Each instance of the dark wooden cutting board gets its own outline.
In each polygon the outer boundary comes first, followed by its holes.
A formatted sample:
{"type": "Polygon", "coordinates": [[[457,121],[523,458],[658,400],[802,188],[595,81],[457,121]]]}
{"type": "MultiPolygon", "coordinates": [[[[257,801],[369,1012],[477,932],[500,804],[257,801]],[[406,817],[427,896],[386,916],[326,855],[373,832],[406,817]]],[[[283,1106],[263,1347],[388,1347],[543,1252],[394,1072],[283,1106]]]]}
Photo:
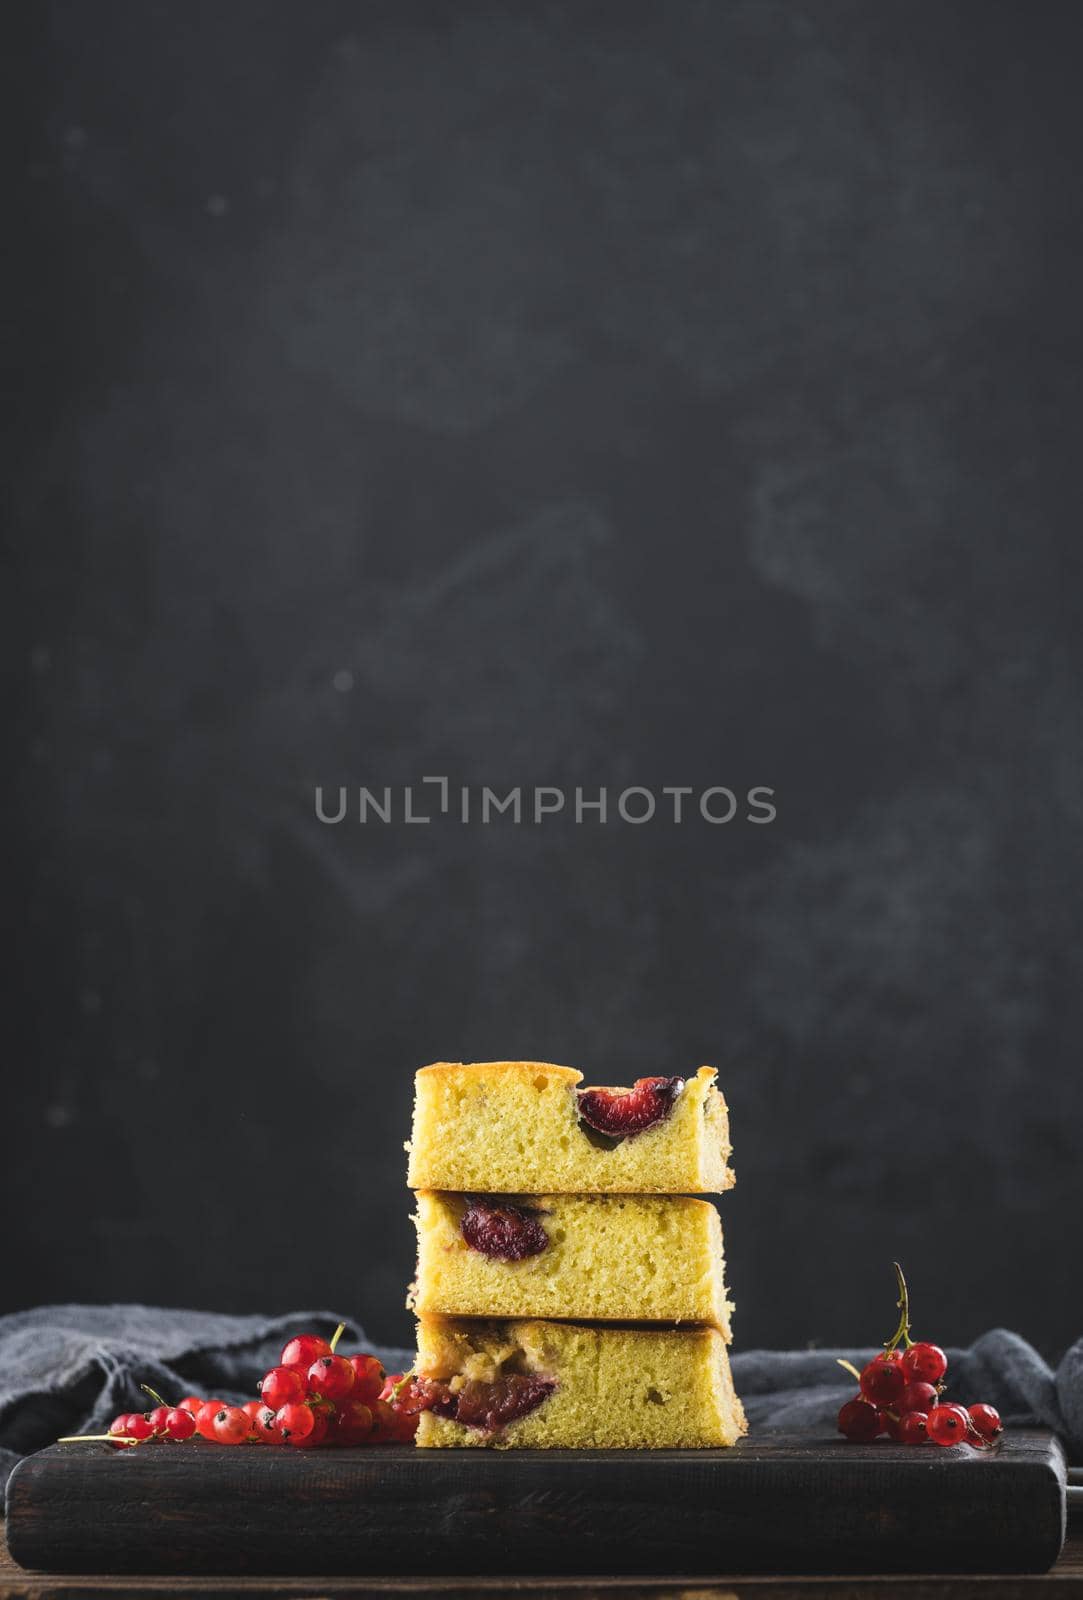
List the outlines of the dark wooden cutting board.
{"type": "Polygon", "coordinates": [[[24,1460],[15,1470],[6,1493],[10,1553],[24,1566],[57,1572],[233,1574],[711,1574],[751,1572],[1019,1572],[1047,1570],[1061,1550],[1065,1523],[1065,1461],[1056,1439],[1042,1430],[1012,1431],[996,1452],[844,1443],[836,1439],[776,1434],[745,1440],[734,1450],[669,1452],[562,1452],[419,1451],[406,1447],[301,1452],[284,1448],[152,1443],[124,1453],[103,1445],[57,1445],[24,1460]]]}

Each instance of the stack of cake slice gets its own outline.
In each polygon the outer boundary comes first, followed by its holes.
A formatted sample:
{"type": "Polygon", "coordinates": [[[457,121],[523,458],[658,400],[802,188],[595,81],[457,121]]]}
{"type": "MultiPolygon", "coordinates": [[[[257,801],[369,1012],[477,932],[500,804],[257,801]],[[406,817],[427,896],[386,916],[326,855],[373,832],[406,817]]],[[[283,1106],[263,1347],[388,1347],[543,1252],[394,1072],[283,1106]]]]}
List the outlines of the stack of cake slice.
{"type": "Polygon", "coordinates": [[[440,1063],[418,1071],[407,1183],[417,1191],[418,1268],[409,1302],[418,1315],[418,1382],[426,1404],[416,1441],[422,1447],[676,1448],[732,1445],[746,1428],[728,1363],[729,1317],[720,1222],[713,1205],[692,1197],[732,1186],[727,1110],[709,1067],[691,1077],[642,1079],[630,1090],[581,1088],[582,1073],[543,1062],[471,1063],[440,1063]]]}

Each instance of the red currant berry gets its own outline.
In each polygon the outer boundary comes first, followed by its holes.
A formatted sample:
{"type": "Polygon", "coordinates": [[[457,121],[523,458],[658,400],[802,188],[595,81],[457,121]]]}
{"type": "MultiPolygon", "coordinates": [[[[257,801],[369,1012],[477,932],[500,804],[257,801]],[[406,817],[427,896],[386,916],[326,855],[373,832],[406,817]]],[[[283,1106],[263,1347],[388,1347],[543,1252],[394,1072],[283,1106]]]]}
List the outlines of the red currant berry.
{"type": "Polygon", "coordinates": [[[196,1423],[197,1431],[201,1437],[214,1441],[216,1436],[214,1426],[216,1416],[224,1407],[225,1403],[220,1400],[208,1400],[202,1404],[196,1415],[196,1423]]]}
{"type": "Polygon", "coordinates": [[[200,1397],[190,1396],[183,1399],[179,1402],[179,1408],[189,1411],[194,1417],[205,1402],[200,1397]]]}
{"type": "Polygon", "coordinates": [[[286,1404],[303,1400],[306,1392],[305,1375],[298,1369],[279,1365],[269,1371],[258,1386],[262,1403],[269,1406],[276,1411],[286,1404]]]}
{"type": "Polygon", "coordinates": [[[381,1444],[397,1442],[399,1437],[399,1420],[397,1414],[386,1401],[377,1400],[372,1403],[373,1427],[368,1443],[381,1444]]]}
{"type": "Polygon", "coordinates": [[[984,1440],[991,1440],[997,1437],[1003,1430],[1001,1419],[997,1409],[987,1404],[979,1403],[969,1406],[968,1411],[971,1425],[976,1433],[984,1440]]]}
{"type": "Polygon", "coordinates": [[[319,1336],[312,1334],[303,1334],[290,1340],[283,1349],[280,1360],[281,1366],[300,1366],[306,1371],[319,1357],[333,1353],[328,1342],[319,1336]]]}
{"type": "Polygon", "coordinates": [[[898,1401],[906,1384],[906,1376],[897,1356],[885,1354],[874,1358],[862,1371],[860,1381],[862,1395],[871,1402],[882,1407],[888,1406],[893,1407],[898,1401]]]}
{"type": "Polygon", "coordinates": [[[332,1442],[343,1445],[358,1445],[366,1442],[373,1430],[373,1416],[370,1407],[362,1401],[354,1401],[351,1397],[335,1416],[331,1425],[332,1442]]]}
{"type": "Polygon", "coordinates": [[[242,1408],[226,1404],[216,1413],[213,1423],[213,1438],[217,1443],[225,1445],[236,1445],[244,1443],[249,1437],[251,1430],[251,1420],[242,1408]]]}
{"type": "Polygon", "coordinates": [[[928,1382],[915,1380],[908,1383],[903,1390],[898,1402],[898,1413],[914,1412],[926,1413],[939,1402],[936,1388],[928,1382]]]}
{"type": "Polygon", "coordinates": [[[947,1358],[941,1347],[927,1342],[917,1342],[909,1346],[901,1358],[908,1378],[934,1384],[938,1383],[944,1376],[947,1370],[947,1358]]]}
{"type": "Polygon", "coordinates": [[[313,1429],[303,1438],[291,1437],[287,1442],[295,1448],[306,1449],[315,1448],[325,1442],[329,1428],[329,1419],[327,1413],[322,1410],[314,1414],[313,1429]]]}
{"type": "Polygon", "coordinates": [[[155,1430],[152,1424],[145,1415],[138,1413],[131,1413],[125,1419],[127,1424],[126,1432],[133,1437],[141,1441],[152,1437],[155,1430]]]}
{"type": "Polygon", "coordinates": [[[861,1397],[857,1397],[843,1404],[838,1415],[838,1431],[851,1441],[868,1442],[876,1438],[881,1430],[880,1416],[876,1407],[861,1397]]]}
{"type": "MultiPolygon", "coordinates": [[[[355,1382],[350,1396],[367,1404],[379,1398],[387,1398],[382,1392],[385,1385],[385,1374],[383,1366],[375,1357],[365,1354],[358,1354],[348,1358],[350,1365],[354,1368],[355,1382]]],[[[401,1379],[401,1373],[396,1380],[401,1379]]]]}
{"type": "Polygon", "coordinates": [[[171,1408],[163,1404],[153,1409],[148,1415],[147,1419],[156,1435],[163,1435],[165,1431],[165,1424],[171,1408]]]}
{"type": "Polygon", "coordinates": [[[303,1403],[289,1402],[281,1407],[275,1414],[275,1425],[282,1439],[290,1443],[302,1441],[312,1432],[315,1424],[315,1414],[309,1406],[303,1403]]]}
{"type": "Polygon", "coordinates": [[[900,1417],[898,1432],[898,1438],[901,1443],[908,1445],[920,1444],[928,1441],[928,1435],[927,1424],[928,1420],[926,1412],[911,1409],[900,1417]]]}
{"type": "Polygon", "coordinates": [[[168,1411],[164,1421],[164,1434],[168,1439],[182,1441],[191,1437],[196,1431],[196,1419],[189,1410],[179,1406],[168,1411]]]}
{"type": "MultiPolygon", "coordinates": [[[[419,1418],[407,1417],[396,1411],[392,1410],[390,1418],[386,1420],[386,1429],[385,1436],[377,1439],[377,1442],[392,1443],[410,1442],[417,1427],[419,1418]]],[[[378,1430],[378,1433],[385,1430],[383,1424],[378,1430]]]]}
{"type": "Polygon", "coordinates": [[[333,1355],[319,1357],[310,1367],[307,1374],[307,1389],[310,1394],[319,1395],[324,1399],[337,1401],[346,1397],[355,1385],[355,1369],[346,1358],[333,1355]]]}
{"type": "Polygon", "coordinates": [[[116,1448],[123,1449],[136,1448],[138,1441],[128,1434],[127,1424],[128,1420],[128,1414],[122,1414],[115,1418],[108,1431],[110,1437],[116,1448]]]}
{"type": "Polygon", "coordinates": [[[970,1418],[962,1406],[953,1404],[936,1405],[928,1414],[927,1427],[929,1437],[938,1445],[951,1446],[964,1441],[970,1426],[970,1418]]]}
{"type": "Polygon", "coordinates": [[[396,1409],[397,1425],[397,1437],[404,1443],[411,1442],[416,1434],[419,1426],[420,1418],[417,1412],[406,1412],[396,1409]]]}
{"type": "Polygon", "coordinates": [[[879,1410],[880,1432],[897,1441],[899,1437],[899,1418],[898,1414],[884,1410],[879,1410]]]}
{"type": "Polygon", "coordinates": [[[254,1417],[255,1433],[259,1440],[264,1443],[280,1443],[281,1439],[276,1424],[276,1412],[268,1406],[261,1404],[254,1417]]]}

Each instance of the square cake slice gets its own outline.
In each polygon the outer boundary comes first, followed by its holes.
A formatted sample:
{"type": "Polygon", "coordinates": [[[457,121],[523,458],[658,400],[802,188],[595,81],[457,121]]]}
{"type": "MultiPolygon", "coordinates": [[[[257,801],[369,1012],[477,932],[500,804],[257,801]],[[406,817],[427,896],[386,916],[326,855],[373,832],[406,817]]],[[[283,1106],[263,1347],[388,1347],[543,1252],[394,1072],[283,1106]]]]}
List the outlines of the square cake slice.
{"type": "Polygon", "coordinates": [[[424,1402],[416,1442],[420,1448],[498,1448],[641,1449],[704,1448],[733,1445],[746,1430],[745,1416],[733,1388],[725,1342],[717,1330],[584,1325],[552,1321],[474,1321],[423,1317],[419,1320],[417,1371],[424,1402]]]}
{"type": "Polygon", "coordinates": [[[730,1147],[727,1109],[712,1068],[702,1067],[692,1078],[660,1077],[641,1079],[629,1089],[583,1087],[580,1071],[547,1063],[508,1061],[470,1064],[437,1063],[416,1073],[413,1128],[407,1180],[411,1188],[484,1193],[713,1193],[727,1189],[734,1181],[728,1166],[730,1147]]]}
{"type": "Polygon", "coordinates": [[[508,1318],[560,1318],[576,1321],[644,1321],[714,1325],[729,1339],[729,1305],[724,1284],[723,1238],[719,1215],[710,1202],[682,1196],[622,1195],[466,1196],[421,1190],[417,1195],[418,1268],[408,1304],[420,1314],[508,1318]]]}

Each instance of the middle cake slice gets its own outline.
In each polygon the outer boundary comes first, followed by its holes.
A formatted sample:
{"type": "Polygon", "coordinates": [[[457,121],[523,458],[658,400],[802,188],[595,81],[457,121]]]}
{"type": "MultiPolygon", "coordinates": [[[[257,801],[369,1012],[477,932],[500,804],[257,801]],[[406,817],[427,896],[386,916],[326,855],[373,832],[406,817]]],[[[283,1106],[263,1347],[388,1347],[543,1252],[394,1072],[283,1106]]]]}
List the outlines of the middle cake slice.
{"type": "Polygon", "coordinates": [[[691,1323],[717,1327],[728,1342],[731,1306],[725,1290],[722,1230],[718,1214],[711,1203],[683,1196],[631,1195],[466,1195],[420,1190],[417,1199],[418,1266],[407,1304],[419,1314],[469,1317],[550,1318],[583,1321],[691,1323]]]}

